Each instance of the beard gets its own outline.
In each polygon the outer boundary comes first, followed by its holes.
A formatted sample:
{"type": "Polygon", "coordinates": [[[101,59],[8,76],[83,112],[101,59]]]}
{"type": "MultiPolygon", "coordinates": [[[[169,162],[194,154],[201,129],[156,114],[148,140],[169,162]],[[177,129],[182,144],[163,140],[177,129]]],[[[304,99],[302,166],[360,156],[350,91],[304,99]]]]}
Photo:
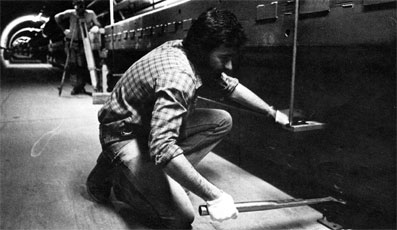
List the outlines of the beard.
{"type": "Polygon", "coordinates": [[[206,60],[201,62],[200,65],[197,65],[197,69],[200,76],[203,81],[204,85],[206,83],[210,83],[220,78],[223,71],[223,70],[216,69],[212,68],[209,62],[209,61],[208,57],[206,60]]]}
{"type": "Polygon", "coordinates": [[[222,72],[223,72],[223,69],[217,69],[213,68],[210,62],[209,54],[203,54],[205,55],[196,56],[194,61],[193,62],[193,63],[201,77],[204,79],[215,79],[220,77],[222,72]]]}
{"type": "Polygon", "coordinates": [[[202,49],[196,49],[196,51],[194,52],[187,53],[188,57],[188,58],[194,66],[197,72],[200,76],[204,84],[210,85],[214,83],[216,80],[220,78],[223,71],[223,70],[213,68],[211,65],[210,60],[210,51],[206,51],[202,49]]]}

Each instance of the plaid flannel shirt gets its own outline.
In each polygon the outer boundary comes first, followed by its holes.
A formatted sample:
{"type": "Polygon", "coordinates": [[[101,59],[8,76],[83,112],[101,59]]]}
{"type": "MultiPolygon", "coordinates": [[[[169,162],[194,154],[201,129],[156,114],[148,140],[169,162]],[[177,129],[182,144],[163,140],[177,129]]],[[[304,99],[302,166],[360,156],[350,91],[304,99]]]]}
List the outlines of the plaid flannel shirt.
{"type": "MultiPolygon", "coordinates": [[[[110,96],[98,113],[99,123],[104,124],[122,120],[126,123],[142,126],[144,130],[148,130],[149,134],[149,138],[148,142],[150,155],[156,164],[163,165],[173,158],[183,153],[183,150],[178,146],[177,142],[179,135],[179,131],[184,119],[190,110],[194,109],[196,97],[196,91],[202,84],[201,78],[195,71],[193,66],[189,61],[183,49],[181,40],[176,40],[167,42],[147,54],[131,66],[123,75],[114,88],[110,96]]],[[[238,80],[222,74],[218,82],[218,88],[226,94],[230,94],[238,84],[238,80]]]]}

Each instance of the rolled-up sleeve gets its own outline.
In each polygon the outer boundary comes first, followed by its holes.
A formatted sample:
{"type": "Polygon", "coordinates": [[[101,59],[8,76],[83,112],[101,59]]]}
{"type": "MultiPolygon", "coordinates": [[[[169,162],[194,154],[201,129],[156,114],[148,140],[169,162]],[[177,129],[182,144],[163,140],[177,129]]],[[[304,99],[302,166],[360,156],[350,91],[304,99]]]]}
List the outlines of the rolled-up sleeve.
{"type": "Polygon", "coordinates": [[[195,88],[195,82],[191,76],[182,72],[174,72],[161,75],[156,79],[155,88],[156,99],[152,113],[151,128],[149,139],[149,148],[150,154],[156,165],[164,165],[170,161],[173,158],[183,153],[183,150],[176,144],[183,119],[186,115],[190,104],[194,98],[195,88]]]}
{"type": "Polygon", "coordinates": [[[62,11],[64,12],[57,13],[54,17],[58,24],[59,23],[63,21],[61,20],[63,20],[70,17],[71,15],[73,10],[67,9],[69,10],[62,11]]]}
{"type": "Polygon", "coordinates": [[[227,75],[224,73],[222,73],[219,77],[211,79],[210,78],[208,82],[207,80],[207,86],[219,92],[224,96],[228,96],[232,93],[239,83],[238,79],[227,75]]]}
{"type": "Polygon", "coordinates": [[[231,77],[227,75],[224,73],[222,73],[221,76],[219,83],[221,85],[222,89],[227,96],[231,94],[232,93],[239,83],[238,79],[233,77],[231,77]]]}

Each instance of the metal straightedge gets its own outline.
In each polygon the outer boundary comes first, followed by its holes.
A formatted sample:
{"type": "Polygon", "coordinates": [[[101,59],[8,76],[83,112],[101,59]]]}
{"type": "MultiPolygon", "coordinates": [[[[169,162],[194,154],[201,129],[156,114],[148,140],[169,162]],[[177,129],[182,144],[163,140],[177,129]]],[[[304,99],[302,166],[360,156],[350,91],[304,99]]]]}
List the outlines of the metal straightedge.
{"type": "MultiPolygon", "coordinates": [[[[261,211],[268,210],[278,209],[292,207],[302,206],[320,203],[327,202],[337,202],[342,204],[346,204],[346,201],[336,199],[332,197],[323,197],[325,198],[303,199],[298,199],[276,200],[263,201],[243,202],[239,202],[235,203],[236,208],[240,213],[243,212],[261,211]]],[[[202,216],[209,215],[208,209],[207,205],[199,205],[199,214],[202,216]]]]}

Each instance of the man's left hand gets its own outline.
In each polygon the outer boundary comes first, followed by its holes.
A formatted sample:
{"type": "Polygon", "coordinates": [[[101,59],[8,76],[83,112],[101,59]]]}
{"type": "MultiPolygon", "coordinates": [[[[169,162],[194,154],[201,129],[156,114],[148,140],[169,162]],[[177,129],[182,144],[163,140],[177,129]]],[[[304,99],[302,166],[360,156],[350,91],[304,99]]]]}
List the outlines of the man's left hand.
{"type": "Polygon", "coordinates": [[[282,124],[283,125],[287,125],[289,123],[289,119],[288,115],[285,114],[278,110],[276,110],[275,119],[276,123],[282,124]]]}

